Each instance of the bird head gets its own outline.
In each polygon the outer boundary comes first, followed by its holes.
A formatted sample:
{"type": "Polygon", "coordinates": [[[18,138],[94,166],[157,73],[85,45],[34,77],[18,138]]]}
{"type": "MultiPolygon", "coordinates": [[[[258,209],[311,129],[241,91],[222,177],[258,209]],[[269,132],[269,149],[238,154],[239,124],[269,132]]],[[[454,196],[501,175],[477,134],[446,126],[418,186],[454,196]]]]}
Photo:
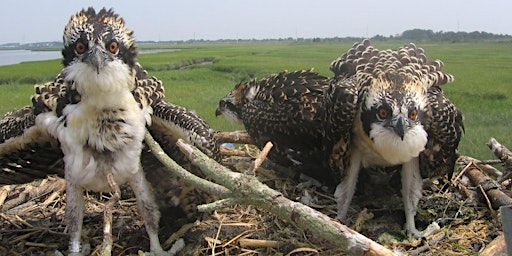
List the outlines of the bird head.
{"type": "Polygon", "coordinates": [[[242,124],[241,113],[242,115],[242,109],[244,105],[253,100],[256,94],[259,90],[259,84],[254,80],[247,82],[243,82],[236,85],[234,89],[221,99],[215,112],[216,116],[223,115],[230,121],[237,124],[242,124]]]}
{"type": "Polygon", "coordinates": [[[419,81],[405,74],[393,73],[384,74],[376,78],[372,79],[365,101],[362,105],[361,116],[364,131],[371,137],[372,132],[379,130],[379,133],[384,132],[398,140],[410,139],[409,136],[414,137],[419,129],[423,130],[422,124],[427,122],[427,96],[426,87],[419,81]]]}
{"type": "Polygon", "coordinates": [[[416,157],[423,151],[428,139],[426,130],[424,125],[428,122],[429,110],[427,103],[428,98],[426,88],[421,80],[417,79],[410,75],[402,73],[392,72],[382,74],[369,80],[370,85],[366,96],[361,106],[361,121],[363,130],[373,143],[374,149],[389,163],[393,165],[408,162],[411,158],[416,157]]]}
{"type": "Polygon", "coordinates": [[[86,10],[85,9],[72,16],[69,22],[64,29],[63,41],[64,47],[62,51],[64,68],[63,75],[69,80],[79,80],[94,77],[94,75],[104,81],[109,78],[114,80],[119,78],[111,73],[119,72],[119,70],[124,70],[133,76],[137,53],[133,36],[133,31],[127,29],[123,19],[114,13],[112,9],[108,10],[104,8],[97,12],[91,7],[86,10]]]}

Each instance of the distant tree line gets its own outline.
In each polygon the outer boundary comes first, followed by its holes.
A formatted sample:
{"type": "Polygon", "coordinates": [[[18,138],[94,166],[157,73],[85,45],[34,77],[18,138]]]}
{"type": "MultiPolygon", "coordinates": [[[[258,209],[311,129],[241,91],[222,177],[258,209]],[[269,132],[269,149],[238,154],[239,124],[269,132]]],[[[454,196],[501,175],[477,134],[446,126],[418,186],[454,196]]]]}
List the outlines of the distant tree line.
{"type": "MultiPolygon", "coordinates": [[[[425,42],[448,42],[452,43],[486,41],[512,41],[512,36],[505,34],[495,34],[481,31],[465,32],[440,31],[436,32],[431,30],[419,29],[411,29],[395,35],[386,36],[380,35],[376,35],[370,38],[375,41],[400,40],[404,41],[425,42]]],[[[203,39],[166,41],[137,41],[138,44],[143,45],[174,44],[214,43],[235,43],[268,42],[311,42],[315,43],[326,42],[353,42],[362,40],[362,37],[342,37],[322,38],[318,37],[314,38],[300,38],[286,37],[288,38],[248,39],[229,39],[207,40],[203,39]]],[[[62,42],[58,41],[54,42],[40,42],[23,44],[17,43],[9,43],[0,45],[0,49],[50,49],[62,47],[62,42]]]]}
{"type": "Polygon", "coordinates": [[[411,29],[403,32],[399,37],[399,39],[407,40],[422,41],[445,42],[454,42],[452,43],[460,42],[483,41],[506,41],[512,39],[512,35],[495,34],[481,31],[465,32],[460,31],[456,32],[449,31],[445,32],[443,31],[435,32],[431,30],[417,29],[411,29]]]}

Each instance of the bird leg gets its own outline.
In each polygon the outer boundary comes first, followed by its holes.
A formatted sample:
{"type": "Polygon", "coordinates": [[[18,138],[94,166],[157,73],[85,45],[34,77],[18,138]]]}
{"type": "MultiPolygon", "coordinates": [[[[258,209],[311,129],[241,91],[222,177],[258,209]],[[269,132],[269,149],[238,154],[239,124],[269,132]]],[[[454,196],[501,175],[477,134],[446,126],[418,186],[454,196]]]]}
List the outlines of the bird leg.
{"type": "Polygon", "coordinates": [[[355,192],[358,176],[360,170],[361,164],[361,156],[359,151],[353,151],[349,161],[345,176],[340,184],[336,188],[334,195],[337,205],[338,210],[337,213],[337,220],[343,221],[345,218],[352,199],[355,192]]]}
{"type": "Polygon", "coordinates": [[[143,219],[148,236],[150,240],[150,250],[153,255],[170,255],[162,249],[159,241],[158,234],[158,230],[160,214],[158,207],[155,201],[153,192],[150,187],[145,177],[141,167],[140,167],[136,174],[134,174],[130,182],[130,185],[136,196],[139,212],[143,219]]]}
{"type": "Polygon", "coordinates": [[[101,256],[111,255],[112,246],[113,242],[112,231],[112,216],[113,206],[119,201],[120,197],[120,189],[115,181],[112,173],[108,173],[106,177],[108,184],[110,188],[113,192],[112,196],[105,205],[104,214],[104,225],[103,234],[104,234],[101,252],[100,253],[101,256]]]}
{"type": "Polygon", "coordinates": [[[81,237],[82,225],[85,207],[84,197],[83,193],[83,189],[73,184],[66,178],[66,204],[65,211],[67,228],[70,236],[69,246],[68,250],[70,255],[82,255],[81,249],[81,237]]]}
{"type": "Polygon", "coordinates": [[[419,168],[419,161],[417,157],[410,161],[403,164],[401,173],[402,181],[402,197],[404,206],[406,221],[405,228],[407,232],[418,238],[422,237],[423,233],[417,230],[415,226],[415,222],[414,218],[416,214],[419,201],[422,195],[422,180],[419,168]]]}

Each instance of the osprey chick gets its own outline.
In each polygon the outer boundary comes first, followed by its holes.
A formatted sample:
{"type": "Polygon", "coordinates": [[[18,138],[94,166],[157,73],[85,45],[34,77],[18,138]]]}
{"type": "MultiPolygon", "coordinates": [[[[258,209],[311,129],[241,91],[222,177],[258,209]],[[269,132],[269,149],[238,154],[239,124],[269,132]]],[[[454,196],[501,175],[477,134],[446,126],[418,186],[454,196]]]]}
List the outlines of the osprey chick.
{"type": "MultiPolygon", "coordinates": [[[[63,154],[66,184],[66,220],[70,235],[69,254],[81,254],[81,234],[84,209],[83,190],[104,191],[111,191],[112,181],[108,178],[113,176],[113,181],[119,185],[129,183],[137,198],[140,213],[144,221],[150,241],[151,252],[158,255],[165,255],[158,239],[158,229],[159,211],[140,165],[141,150],[146,126],[151,120],[151,109],[149,99],[144,102],[137,102],[132,93],[136,86],[136,78],[138,67],[136,60],[137,53],[134,43],[133,32],[127,29],[123,20],[111,10],[102,9],[96,13],[93,7],[73,15],[64,30],[63,69],[56,88],[68,96],[56,99],[55,110],[38,114],[35,121],[35,126],[41,128],[59,141],[63,154]]],[[[33,99],[36,109],[39,98],[42,94],[41,90],[33,99]]],[[[39,90],[52,88],[40,87],[39,90]]]]}
{"type": "Polygon", "coordinates": [[[395,50],[380,51],[371,46],[369,40],[354,45],[347,53],[332,62],[331,69],[335,75],[326,93],[325,101],[324,140],[327,161],[332,169],[340,172],[342,179],[335,192],[335,198],[338,204],[338,218],[344,219],[355,191],[358,174],[361,169],[367,167],[381,167],[401,165],[402,193],[406,219],[406,230],[418,238],[423,234],[415,228],[414,218],[422,191],[422,176],[429,176],[441,174],[451,174],[458,156],[457,149],[463,131],[462,114],[444,95],[440,86],[453,81],[453,76],[442,72],[443,63],[439,61],[429,61],[422,49],[410,44],[395,50]]]}
{"type": "Polygon", "coordinates": [[[454,76],[442,72],[443,63],[439,61],[429,61],[422,49],[410,44],[395,50],[379,50],[371,46],[367,39],[355,45],[330,65],[334,75],[331,80],[308,71],[284,72],[261,80],[238,84],[230,93],[220,100],[216,115],[223,114],[229,119],[242,122],[254,142],[261,148],[268,140],[276,145],[269,155],[270,159],[284,165],[293,166],[298,170],[329,183],[334,176],[339,182],[334,195],[338,205],[338,218],[344,220],[354,194],[359,171],[364,168],[373,168],[401,166],[402,192],[406,218],[406,230],[419,238],[423,234],[416,229],[414,218],[421,193],[422,178],[442,174],[451,174],[458,156],[457,149],[463,130],[462,114],[444,95],[441,86],[452,81],[454,76]]]}

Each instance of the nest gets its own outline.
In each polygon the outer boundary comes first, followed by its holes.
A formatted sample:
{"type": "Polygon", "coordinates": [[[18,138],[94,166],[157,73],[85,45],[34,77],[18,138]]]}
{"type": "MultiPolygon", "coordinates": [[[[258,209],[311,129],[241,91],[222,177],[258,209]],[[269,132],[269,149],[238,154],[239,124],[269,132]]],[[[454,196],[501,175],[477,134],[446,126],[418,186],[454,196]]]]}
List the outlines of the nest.
{"type": "MultiPolygon", "coordinates": [[[[419,229],[423,229],[435,220],[442,229],[426,239],[412,239],[403,232],[404,216],[396,172],[387,172],[387,179],[374,182],[370,176],[362,178],[350,208],[348,226],[399,254],[420,255],[471,255],[485,252],[492,242],[504,238],[497,211],[478,196],[479,188],[468,185],[462,174],[449,181],[442,178],[424,181],[424,193],[419,205],[416,220],[419,229]]],[[[186,207],[173,205],[162,210],[160,237],[164,249],[168,249],[180,238],[186,245],[177,255],[344,255],[343,250],[255,206],[236,205],[223,208],[212,213],[199,213],[186,207]]],[[[69,239],[64,219],[65,199],[65,181],[58,177],[50,177],[27,184],[0,186],[0,255],[54,255],[55,251],[66,252],[69,239]]],[[[149,250],[149,243],[142,219],[139,215],[133,194],[128,188],[123,188],[120,203],[116,204],[114,211],[113,231],[114,243],[112,255],[136,255],[149,250]]],[[[303,203],[331,217],[336,216],[336,204],[332,197],[332,189],[319,186],[303,186],[310,181],[278,172],[267,166],[258,168],[255,174],[259,180],[289,198],[303,203]]],[[[107,193],[86,193],[86,209],[84,220],[83,243],[91,244],[92,254],[99,252],[103,237],[103,212],[105,204],[111,195],[107,193]]],[[[252,163],[252,157],[233,156],[224,159],[226,165],[242,172],[252,163]]],[[[203,193],[189,188],[190,204],[194,205],[213,201],[213,197],[194,201],[194,196],[203,193]]]]}

